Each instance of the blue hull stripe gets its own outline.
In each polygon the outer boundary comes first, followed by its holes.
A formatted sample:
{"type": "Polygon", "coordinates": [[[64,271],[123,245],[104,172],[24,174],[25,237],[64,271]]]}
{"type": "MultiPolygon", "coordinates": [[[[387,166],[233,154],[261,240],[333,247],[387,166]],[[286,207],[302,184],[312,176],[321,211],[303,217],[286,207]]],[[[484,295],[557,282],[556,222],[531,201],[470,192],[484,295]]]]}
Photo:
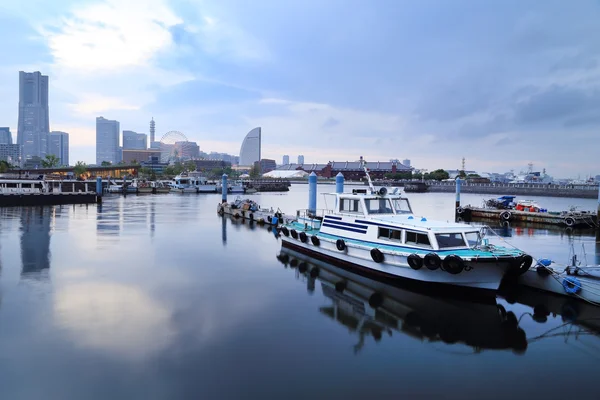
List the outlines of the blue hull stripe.
{"type": "Polygon", "coordinates": [[[341,219],[343,218],[334,216],[328,215],[327,215],[323,218],[328,219],[339,220],[343,220],[341,219]]]}
{"type": "Polygon", "coordinates": [[[368,231],[357,229],[344,227],[330,224],[326,222],[325,221],[322,225],[322,226],[342,230],[354,232],[364,234],[368,231]]]}
{"type": "Polygon", "coordinates": [[[364,230],[368,230],[368,226],[366,225],[350,223],[339,221],[334,221],[326,220],[323,222],[339,226],[356,228],[364,230]]]}

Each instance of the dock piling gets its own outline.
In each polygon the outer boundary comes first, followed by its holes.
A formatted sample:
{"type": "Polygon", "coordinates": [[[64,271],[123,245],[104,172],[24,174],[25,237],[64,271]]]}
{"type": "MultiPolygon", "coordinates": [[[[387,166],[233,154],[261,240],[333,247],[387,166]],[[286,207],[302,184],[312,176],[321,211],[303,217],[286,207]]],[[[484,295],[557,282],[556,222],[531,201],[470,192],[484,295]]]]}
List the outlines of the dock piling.
{"type": "Polygon", "coordinates": [[[227,201],[227,192],[228,188],[227,181],[227,176],[228,175],[224,174],[222,176],[222,203],[226,203],[227,201]]]}
{"type": "MultiPolygon", "coordinates": [[[[343,193],[344,189],[344,177],[342,173],[341,172],[337,172],[339,173],[336,176],[336,193],[340,194],[343,193]]],[[[600,202],[599,204],[599,211],[600,209],[600,202]]]]}
{"type": "Polygon", "coordinates": [[[313,171],[309,176],[308,180],[309,182],[309,200],[308,211],[313,214],[316,213],[317,195],[317,176],[313,171]]]}
{"type": "Polygon", "coordinates": [[[97,176],[96,181],[96,190],[97,202],[101,204],[103,191],[102,188],[102,178],[99,176],[97,176]]]}
{"type": "Polygon", "coordinates": [[[599,183],[598,190],[598,195],[597,212],[596,227],[599,231],[600,229],[600,185],[599,183]]]}
{"type": "Polygon", "coordinates": [[[457,211],[460,206],[460,197],[461,185],[461,181],[460,177],[457,177],[456,180],[456,191],[455,208],[455,212],[457,211]]]}

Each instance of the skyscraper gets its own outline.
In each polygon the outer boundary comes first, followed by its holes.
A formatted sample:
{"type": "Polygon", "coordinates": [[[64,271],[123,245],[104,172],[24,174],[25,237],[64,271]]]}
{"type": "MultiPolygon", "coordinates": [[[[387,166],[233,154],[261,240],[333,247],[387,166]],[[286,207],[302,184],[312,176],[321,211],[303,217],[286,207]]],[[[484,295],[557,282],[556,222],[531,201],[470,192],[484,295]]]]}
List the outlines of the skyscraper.
{"type": "Polygon", "coordinates": [[[13,142],[12,135],[10,131],[10,128],[6,127],[0,127],[0,144],[11,144],[12,146],[13,142]]]}
{"type": "Polygon", "coordinates": [[[258,127],[251,130],[246,136],[243,141],[240,151],[240,156],[239,165],[248,167],[253,166],[255,162],[260,161],[261,157],[261,129],[262,128],[258,127]]]}
{"type": "Polygon", "coordinates": [[[119,139],[120,125],[118,121],[105,119],[104,117],[96,117],[96,164],[99,165],[104,161],[116,164],[120,161],[120,154],[119,139]]]}
{"type": "Polygon", "coordinates": [[[44,158],[47,151],[47,142],[49,130],[48,89],[48,76],[44,76],[39,72],[28,73],[21,71],[19,73],[19,109],[17,139],[17,143],[22,146],[22,153],[23,159],[29,159],[33,157],[37,157],[44,158]]]}
{"type": "Polygon", "coordinates": [[[124,150],[147,150],[147,135],[145,134],[137,133],[133,131],[123,130],[122,134],[123,138],[123,146],[122,146],[124,150]]]}
{"type": "Polygon", "coordinates": [[[53,131],[49,133],[48,148],[48,154],[52,154],[56,156],[60,161],[61,166],[69,166],[69,134],[64,132],[57,131],[53,131]]]}
{"type": "Polygon", "coordinates": [[[284,155],[283,158],[283,165],[288,165],[289,163],[289,155],[284,155]]]}
{"type": "Polygon", "coordinates": [[[299,155],[298,158],[298,164],[303,165],[304,163],[304,157],[303,155],[299,155]]]}

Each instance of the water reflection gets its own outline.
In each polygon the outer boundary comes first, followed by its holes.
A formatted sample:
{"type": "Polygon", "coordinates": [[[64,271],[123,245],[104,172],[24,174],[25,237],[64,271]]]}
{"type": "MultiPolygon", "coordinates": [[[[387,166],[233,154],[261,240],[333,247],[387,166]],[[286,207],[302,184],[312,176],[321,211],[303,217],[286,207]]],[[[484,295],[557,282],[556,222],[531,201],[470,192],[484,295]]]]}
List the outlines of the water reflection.
{"type": "Polygon", "coordinates": [[[50,267],[50,234],[52,207],[27,207],[20,209],[21,213],[21,236],[20,240],[22,267],[21,273],[22,277],[35,278],[39,278],[46,274],[50,267]]]}
{"type": "Polygon", "coordinates": [[[114,202],[107,203],[98,205],[96,219],[97,222],[96,227],[98,236],[112,237],[116,237],[120,235],[120,220],[118,203],[114,202]]]}
{"type": "Polygon", "coordinates": [[[390,337],[396,334],[408,335],[428,343],[462,344],[471,348],[474,353],[492,349],[496,350],[509,349],[518,354],[524,353],[528,345],[524,330],[518,326],[517,319],[513,312],[508,312],[494,300],[475,302],[452,298],[433,297],[423,293],[405,289],[380,281],[353,273],[347,270],[308,257],[288,249],[283,249],[277,259],[287,266],[295,268],[297,276],[306,280],[308,292],[312,292],[318,279],[324,296],[330,300],[331,304],[320,308],[319,313],[341,324],[358,337],[353,352],[359,352],[365,344],[365,338],[371,336],[377,342],[386,336],[390,337]]]}

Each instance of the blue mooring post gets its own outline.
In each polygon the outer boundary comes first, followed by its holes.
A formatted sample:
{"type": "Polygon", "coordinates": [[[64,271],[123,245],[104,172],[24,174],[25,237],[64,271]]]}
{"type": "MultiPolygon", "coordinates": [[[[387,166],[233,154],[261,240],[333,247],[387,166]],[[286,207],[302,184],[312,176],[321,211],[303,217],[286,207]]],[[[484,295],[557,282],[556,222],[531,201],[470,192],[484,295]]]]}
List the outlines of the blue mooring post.
{"type": "Polygon", "coordinates": [[[340,194],[343,193],[344,189],[344,177],[342,173],[341,172],[337,172],[339,173],[336,176],[336,193],[340,194]]]}
{"type": "Polygon", "coordinates": [[[228,175],[224,174],[222,176],[222,203],[226,203],[227,201],[227,192],[228,188],[227,181],[227,176],[228,175]]]}
{"type": "Polygon", "coordinates": [[[317,195],[317,176],[313,171],[309,176],[308,180],[309,182],[309,201],[308,210],[309,212],[314,214],[316,213],[317,195]]]}
{"type": "Polygon", "coordinates": [[[455,213],[460,206],[460,197],[461,185],[461,181],[460,177],[457,177],[456,180],[456,192],[455,209],[455,213]]]}
{"type": "Polygon", "coordinates": [[[597,211],[597,215],[596,226],[600,233],[600,185],[599,183],[598,198],[597,211]]]}
{"type": "Polygon", "coordinates": [[[102,200],[102,196],[103,192],[102,187],[102,178],[99,176],[97,176],[96,183],[96,191],[97,201],[99,204],[102,200]]]}

